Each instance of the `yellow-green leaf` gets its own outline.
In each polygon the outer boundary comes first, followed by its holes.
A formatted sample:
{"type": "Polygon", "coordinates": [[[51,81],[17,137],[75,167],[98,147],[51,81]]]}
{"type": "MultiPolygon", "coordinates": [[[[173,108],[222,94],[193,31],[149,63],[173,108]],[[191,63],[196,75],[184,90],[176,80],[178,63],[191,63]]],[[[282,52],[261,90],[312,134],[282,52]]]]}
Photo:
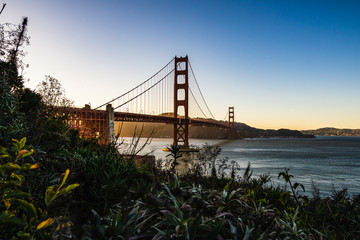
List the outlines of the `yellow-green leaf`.
{"type": "Polygon", "coordinates": [[[18,159],[24,157],[31,155],[34,151],[33,149],[29,150],[23,149],[24,150],[20,150],[18,153],[16,158],[18,159]]]}
{"type": "Polygon", "coordinates": [[[4,199],[15,198],[31,197],[30,196],[30,194],[19,190],[13,190],[6,192],[4,195],[4,199]]]}
{"type": "Polygon", "coordinates": [[[26,137],[22,138],[19,142],[17,139],[12,139],[14,142],[14,150],[17,152],[21,150],[25,145],[26,141],[26,137]]]}
{"type": "Polygon", "coordinates": [[[11,205],[11,202],[8,200],[4,200],[4,203],[7,211],[10,207],[11,205]]]}
{"type": "Polygon", "coordinates": [[[35,169],[40,167],[40,165],[36,163],[32,165],[31,165],[30,169],[35,169]]]}
{"type": "Polygon", "coordinates": [[[7,151],[7,149],[1,146],[0,147],[0,159],[3,159],[11,157],[10,156],[7,151]]]}
{"type": "Polygon", "coordinates": [[[10,181],[4,182],[4,184],[19,186],[21,186],[22,182],[24,178],[22,175],[17,174],[13,172],[12,172],[10,176],[10,181]]]}
{"type": "Polygon", "coordinates": [[[72,184],[60,190],[58,196],[62,196],[61,195],[70,193],[73,189],[77,188],[80,184],[72,184]]]}
{"type": "Polygon", "coordinates": [[[59,190],[64,184],[69,174],[70,170],[68,169],[62,174],[60,175],[62,176],[60,176],[58,185],[57,190],[59,190]]]}
{"type": "Polygon", "coordinates": [[[47,188],[45,195],[45,204],[48,206],[54,198],[54,197],[56,193],[54,190],[54,187],[51,186],[47,188]]]}
{"type": "Polygon", "coordinates": [[[37,226],[36,231],[37,231],[43,228],[51,226],[54,222],[53,218],[49,218],[47,219],[42,222],[37,226]]]}
{"type": "Polygon", "coordinates": [[[40,165],[36,163],[34,164],[26,163],[21,166],[21,170],[24,170],[35,169],[39,167],[40,167],[40,165]]]}
{"type": "Polygon", "coordinates": [[[28,150],[24,149],[22,150],[20,150],[17,155],[17,158],[21,157],[22,155],[28,152],[28,150]]]}
{"type": "Polygon", "coordinates": [[[55,230],[55,231],[59,231],[61,229],[67,228],[71,226],[71,223],[69,222],[65,222],[67,223],[58,224],[58,225],[55,230]]]}
{"type": "Polygon", "coordinates": [[[13,214],[9,214],[5,212],[4,211],[1,215],[0,213],[0,225],[8,224],[11,225],[25,225],[25,222],[21,219],[17,217],[13,214]]]}
{"type": "Polygon", "coordinates": [[[26,137],[25,137],[21,139],[19,143],[20,145],[20,149],[22,149],[25,145],[26,141],[26,137]]]}
{"type": "Polygon", "coordinates": [[[29,239],[30,237],[30,233],[22,232],[24,231],[19,231],[17,234],[18,237],[22,237],[22,239],[29,239]]]}
{"type": "Polygon", "coordinates": [[[33,204],[26,201],[22,199],[16,199],[16,200],[20,205],[20,206],[33,216],[37,216],[37,213],[35,208],[33,204]]]}
{"type": "Polygon", "coordinates": [[[0,147],[0,154],[3,155],[5,154],[8,155],[7,149],[5,147],[1,146],[0,147]]]}
{"type": "Polygon", "coordinates": [[[10,172],[17,171],[21,170],[21,167],[17,164],[15,164],[10,162],[8,163],[7,163],[3,165],[0,166],[0,171],[6,172],[10,172]]]}

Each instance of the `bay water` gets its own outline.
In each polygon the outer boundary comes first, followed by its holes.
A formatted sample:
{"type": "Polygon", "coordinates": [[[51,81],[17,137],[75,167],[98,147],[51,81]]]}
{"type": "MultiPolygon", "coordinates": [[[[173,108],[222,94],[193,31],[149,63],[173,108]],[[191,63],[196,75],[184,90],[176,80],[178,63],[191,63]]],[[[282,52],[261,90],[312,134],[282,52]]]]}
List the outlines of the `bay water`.
{"type": "MultiPolygon", "coordinates": [[[[227,141],[225,140],[190,139],[190,143],[195,146],[200,147],[206,143],[213,145],[219,145],[222,150],[219,158],[227,157],[231,160],[235,160],[241,166],[240,176],[250,162],[254,177],[264,174],[270,174],[273,186],[285,186],[284,180],[278,178],[278,173],[284,171],[285,168],[290,169],[289,173],[294,176],[292,182],[298,182],[304,185],[307,194],[311,196],[312,182],[319,189],[322,196],[328,196],[332,194],[334,190],[340,190],[347,187],[350,196],[360,194],[360,137],[331,137],[319,136],[315,138],[259,138],[227,141]]],[[[161,139],[157,138],[150,141],[139,154],[151,154],[158,158],[164,159],[168,153],[161,151],[172,143],[172,139],[161,139]]],[[[139,146],[143,144],[145,140],[141,139],[139,146]]]]}

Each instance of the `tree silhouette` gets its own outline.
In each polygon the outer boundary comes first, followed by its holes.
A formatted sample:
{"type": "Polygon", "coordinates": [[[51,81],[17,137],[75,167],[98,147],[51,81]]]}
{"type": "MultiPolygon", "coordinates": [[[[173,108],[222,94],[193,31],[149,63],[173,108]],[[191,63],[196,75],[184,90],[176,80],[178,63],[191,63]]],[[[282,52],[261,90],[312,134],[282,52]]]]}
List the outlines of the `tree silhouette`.
{"type": "Polygon", "coordinates": [[[53,107],[69,107],[73,106],[73,101],[65,97],[65,91],[62,87],[59,80],[49,75],[46,75],[44,81],[43,81],[37,86],[36,91],[42,96],[43,102],[45,105],[53,107]]]}

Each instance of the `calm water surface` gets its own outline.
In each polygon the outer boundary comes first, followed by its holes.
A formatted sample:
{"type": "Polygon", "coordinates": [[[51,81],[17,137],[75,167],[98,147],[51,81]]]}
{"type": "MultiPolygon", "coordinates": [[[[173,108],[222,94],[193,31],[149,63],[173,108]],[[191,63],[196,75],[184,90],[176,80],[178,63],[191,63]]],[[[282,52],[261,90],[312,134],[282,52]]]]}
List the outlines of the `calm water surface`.
{"type": "MultiPolygon", "coordinates": [[[[249,139],[229,141],[208,140],[193,139],[189,141],[194,145],[201,146],[205,143],[214,144],[219,144],[222,149],[221,157],[227,157],[231,160],[237,161],[244,170],[249,161],[253,170],[253,176],[258,176],[261,174],[268,173],[272,176],[272,180],[275,185],[279,184],[283,185],[285,181],[277,179],[278,173],[282,171],[286,168],[290,168],[290,174],[295,175],[293,180],[303,184],[308,192],[311,192],[311,182],[313,181],[320,190],[321,195],[330,195],[333,189],[339,190],[346,187],[351,195],[360,193],[360,137],[318,137],[314,139],[299,139],[285,138],[249,139]]],[[[151,151],[158,158],[165,158],[166,154],[161,149],[171,144],[172,139],[153,139],[151,144],[147,145],[141,153],[147,153],[151,151]]]]}

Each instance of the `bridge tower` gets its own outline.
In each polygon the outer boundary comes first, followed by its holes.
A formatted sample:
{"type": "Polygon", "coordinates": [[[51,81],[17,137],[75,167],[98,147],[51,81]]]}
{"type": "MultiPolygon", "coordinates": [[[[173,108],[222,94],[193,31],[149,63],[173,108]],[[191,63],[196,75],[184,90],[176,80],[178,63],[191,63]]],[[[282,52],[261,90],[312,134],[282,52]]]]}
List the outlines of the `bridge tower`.
{"type": "Polygon", "coordinates": [[[229,127],[228,136],[229,139],[235,139],[236,137],[235,123],[234,118],[234,107],[229,107],[228,118],[228,123],[229,127]]]}
{"type": "Polygon", "coordinates": [[[174,86],[174,118],[178,119],[176,124],[174,124],[173,143],[174,146],[181,145],[183,149],[189,149],[188,132],[189,125],[188,108],[188,87],[189,89],[188,82],[188,56],[185,57],[175,57],[175,63],[174,86]],[[185,116],[180,118],[178,115],[179,106],[184,108],[185,116]]]}

